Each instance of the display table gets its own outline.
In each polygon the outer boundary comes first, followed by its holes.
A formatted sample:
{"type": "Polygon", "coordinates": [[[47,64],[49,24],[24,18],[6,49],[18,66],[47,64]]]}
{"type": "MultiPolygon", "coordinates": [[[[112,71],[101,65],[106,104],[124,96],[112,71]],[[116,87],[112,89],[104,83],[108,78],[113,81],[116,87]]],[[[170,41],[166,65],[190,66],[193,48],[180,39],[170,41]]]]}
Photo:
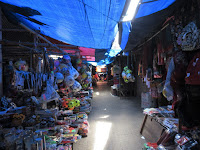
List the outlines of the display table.
{"type": "Polygon", "coordinates": [[[144,118],[143,122],[141,127],[140,134],[145,137],[146,141],[153,143],[156,143],[158,141],[162,134],[166,129],[166,127],[165,127],[155,119],[155,118],[148,115],[145,115],[144,118]]]}
{"type": "Polygon", "coordinates": [[[145,148],[145,150],[150,149],[155,150],[160,149],[164,150],[185,149],[192,149],[196,150],[200,149],[200,146],[198,142],[200,138],[199,135],[200,131],[198,127],[185,130],[182,130],[182,133],[178,132],[179,124],[179,120],[180,119],[172,117],[174,116],[174,112],[171,108],[171,106],[162,106],[164,107],[154,108],[150,108],[144,109],[144,112],[145,116],[142,124],[140,132],[142,136],[144,136],[145,139],[147,143],[144,144],[145,148]]]}

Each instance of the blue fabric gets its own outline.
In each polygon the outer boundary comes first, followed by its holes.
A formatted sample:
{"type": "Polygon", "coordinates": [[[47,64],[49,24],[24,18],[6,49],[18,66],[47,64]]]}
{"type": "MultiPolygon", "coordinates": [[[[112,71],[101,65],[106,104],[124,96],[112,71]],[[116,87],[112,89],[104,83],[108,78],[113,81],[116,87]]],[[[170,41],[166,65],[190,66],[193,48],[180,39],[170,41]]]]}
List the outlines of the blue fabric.
{"type": "Polygon", "coordinates": [[[24,16],[25,15],[15,13],[22,19],[24,23],[29,24],[33,28],[39,30],[44,34],[58,40],[74,45],[91,48],[100,49],[110,49],[111,45],[118,30],[118,26],[117,25],[120,19],[126,0],[15,0],[2,0],[0,1],[6,3],[20,7],[27,7],[37,11],[42,15],[24,16]],[[43,25],[33,22],[30,18],[43,23],[43,25]]]}
{"type": "Polygon", "coordinates": [[[138,18],[152,14],[162,10],[166,8],[176,1],[177,0],[154,0],[156,1],[152,0],[142,0],[142,4],[139,7],[138,13],[136,14],[136,18],[138,18]]]}
{"type": "Polygon", "coordinates": [[[122,25],[122,30],[121,45],[120,46],[122,50],[126,47],[127,41],[128,43],[129,34],[131,31],[130,27],[131,29],[131,21],[127,22],[123,22],[122,25]]]}
{"type": "Polygon", "coordinates": [[[111,49],[107,52],[109,57],[114,57],[119,53],[120,53],[122,49],[111,49]]]}

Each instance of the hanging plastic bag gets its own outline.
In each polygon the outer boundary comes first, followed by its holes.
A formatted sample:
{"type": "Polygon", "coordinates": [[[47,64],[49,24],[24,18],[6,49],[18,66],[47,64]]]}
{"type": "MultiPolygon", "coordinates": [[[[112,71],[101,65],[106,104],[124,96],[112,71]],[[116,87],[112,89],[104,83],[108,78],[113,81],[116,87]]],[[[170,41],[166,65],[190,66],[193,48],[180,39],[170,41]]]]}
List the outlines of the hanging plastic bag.
{"type": "MultiPolygon", "coordinates": [[[[166,79],[162,92],[164,96],[165,97],[166,97],[168,101],[172,100],[173,98],[173,90],[170,84],[170,80],[171,80],[172,73],[174,70],[175,69],[174,60],[175,59],[171,58],[168,68],[167,76],[166,79]]],[[[161,86],[160,88],[162,88],[161,86]]]]}
{"type": "Polygon", "coordinates": [[[74,79],[78,78],[79,74],[77,70],[73,67],[71,67],[72,77],[73,75],[74,79]]]}
{"type": "Polygon", "coordinates": [[[55,75],[56,79],[56,82],[59,83],[63,82],[64,78],[63,74],[59,72],[58,71],[55,75]]]}
{"type": "Polygon", "coordinates": [[[25,80],[23,76],[23,71],[15,71],[15,87],[17,87],[19,89],[23,89],[24,87],[24,82],[25,80]]]}
{"type": "Polygon", "coordinates": [[[173,100],[173,94],[174,96],[173,91],[173,90],[170,84],[170,82],[167,82],[164,86],[163,91],[164,92],[162,92],[165,98],[167,98],[168,102],[169,101],[173,100]]]}
{"type": "Polygon", "coordinates": [[[55,90],[52,85],[48,82],[47,83],[46,92],[45,90],[41,96],[41,100],[46,101],[59,98],[60,96],[59,95],[55,90]]]}
{"type": "Polygon", "coordinates": [[[69,69],[67,68],[63,68],[62,67],[61,72],[64,76],[68,76],[69,74],[69,69]]]}

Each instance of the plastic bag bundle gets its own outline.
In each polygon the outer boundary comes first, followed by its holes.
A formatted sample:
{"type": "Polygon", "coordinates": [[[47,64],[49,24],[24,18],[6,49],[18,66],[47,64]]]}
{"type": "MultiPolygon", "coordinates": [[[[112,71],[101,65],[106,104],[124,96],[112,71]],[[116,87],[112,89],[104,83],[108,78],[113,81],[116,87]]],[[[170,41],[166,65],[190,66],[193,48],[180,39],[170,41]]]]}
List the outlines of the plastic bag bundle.
{"type": "Polygon", "coordinates": [[[63,68],[69,68],[69,66],[63,63],[62,62],[59,66],[59,67],[62,71],[63,68]]]}
{"type": "Polygon", "coordinates": [[[54,67],[59,67],[60,63],[60,61],[59,60],[55,60],[54,63],[54,67]]]}
{"type": "Polygon", "coordinates": [[[79,75],[78,71],[73,67],[72,68],[72,74],[75,80],[76,79],[77,79],[79,75]]]}
{"type": "Polygon", "coordinates": [[[126,78],[126,74],[124,70],[122,73],[122,78],[126,78]]]}
{"type": "Polygon", "coordinates": [[[74,76],[66,76],[64,80],[66,86],[72,86],[73,85],[75,81],[73,77],[74,76]]]}
{"type": "Polygon", "coordinates": [[[74,75],[74,79],[77,79],[79,76],[78,70],[74,75]]]}
{"type": "Polygon", "coordinates": [[[87,136],[87,135],[89,131],[89,126],[85,125],[87,124],[82,123],[80,126],[78,133],[83,136],[87,136]]]}
{"type": "Polygon", "coordinates": [[[62,67],[61,72],[64,76],[68,76],[69,74],[69,69],[67,68],[63,68],[62,67]]]}
{"type": "Polygon", "coordinates": [[[73,92],[77,92],[81,90],[82,88],[82,87],[78,81],[75,81],[73,85],[71,87],[73,92]]]}
{"type": "Polygon", "coordinates": [[[167,99],[169,101],[173,99],[173,90],[170,84],[170,82],[167,82],[164,86],[162,93],[163,93],[163,94],[167,99]]]}
{"type": "Polygon", "coordinates": [[[55,72],[56,82],[59,83],[63,82],[64,78],[63,74],[59,72],[57,72],[56,74],[55,72]]]}
{"type": "Polygon", "coordinates": [[[63,59],[67,61],[71,61],[71,59],[69,55],[65,55],[64,54],[63,59]]]}
{"type": "Polygon", "coordinates": [[[45,90],[41,96],[41,100],[46,101],[53,99],[56,99],[60,97],[59,95],[55,90],[51,84],[47,83],[46,92],[45,90]]]}
{"type": "Polygon", "coordinates": [[[122,73],[122,78],[123,78],[125,83],[132,82],[136,81],[135,80],[135,78],[132,74],[132,70],[129,69],[127,65],[125,68],[124,66],[124,69],[122,73]]]}

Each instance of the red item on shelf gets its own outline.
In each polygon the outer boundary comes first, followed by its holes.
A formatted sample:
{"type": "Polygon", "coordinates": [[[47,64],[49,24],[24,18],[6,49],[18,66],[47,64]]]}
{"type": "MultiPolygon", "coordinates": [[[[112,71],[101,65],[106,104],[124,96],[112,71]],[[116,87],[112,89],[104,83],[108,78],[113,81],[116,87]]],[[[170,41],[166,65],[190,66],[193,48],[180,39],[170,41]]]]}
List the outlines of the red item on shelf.
{"type": "Polygon", "coordinates": [[[158,147],[157,143],[153,143],[147,142],[147,145],[150,147],[152,147],[156,149],[158,147]]]}

